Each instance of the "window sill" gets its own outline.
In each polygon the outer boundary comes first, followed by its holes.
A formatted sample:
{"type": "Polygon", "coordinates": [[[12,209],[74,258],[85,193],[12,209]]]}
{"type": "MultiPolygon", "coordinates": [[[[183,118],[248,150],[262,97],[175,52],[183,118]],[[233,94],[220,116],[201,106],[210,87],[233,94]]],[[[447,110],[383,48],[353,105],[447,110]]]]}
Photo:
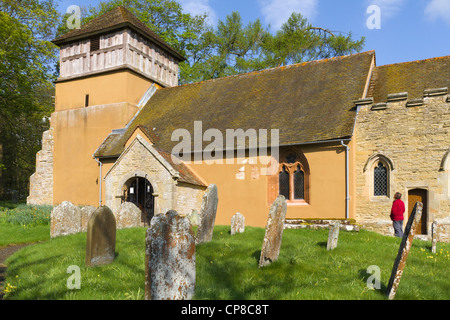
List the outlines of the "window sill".
{"type": "Polygon", "coordinates": [[[290,206],[309,206],[310,204],[308,202],[304,201],[286,201],[287,205],[290,206]]]}
{"type": "Polygon", "coordinates": [[[391,201],[390,197],[386,196],[372,196],[370,199],[371,202],[389,202],[391,201]]]}

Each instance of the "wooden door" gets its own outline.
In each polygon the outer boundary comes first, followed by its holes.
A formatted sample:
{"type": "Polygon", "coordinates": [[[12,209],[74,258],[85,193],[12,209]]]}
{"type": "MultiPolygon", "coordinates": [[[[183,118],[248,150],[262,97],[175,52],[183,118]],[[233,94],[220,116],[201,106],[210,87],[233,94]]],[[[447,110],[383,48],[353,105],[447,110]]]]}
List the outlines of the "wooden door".
{"type": "Polygon", "coordinates": [[[427,218],[427,190],[421,189],[413,189],[408,192],[408,218],[409,218],[415,206],[416,202],[421,202],[423,203],[423,207],[422,214],[420,222],[417,226],[416,230],[416,234],[423,235],[427,234],[427,224],[426,226],[427,218]]]}

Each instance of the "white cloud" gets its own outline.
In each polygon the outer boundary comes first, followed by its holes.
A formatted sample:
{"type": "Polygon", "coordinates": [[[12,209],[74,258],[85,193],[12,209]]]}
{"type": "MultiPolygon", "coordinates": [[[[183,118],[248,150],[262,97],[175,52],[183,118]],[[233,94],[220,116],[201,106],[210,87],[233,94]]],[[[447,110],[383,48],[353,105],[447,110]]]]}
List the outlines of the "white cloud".
{"type": "Polygon", "coordinates": [[[211,6],[209,2],[209,0],[179,0],[179,2],[183,8],[185,12],[189,13],[193,15],[197,15],[208,14],[208,23],[215,25],[217,24],[217,15],[214,10],[211,6]]]}
{"type": "Polygon", "coordinates": [[[288,19],[294,11],[301,14],[309,20],[312,20],[318,14],[317,8],[319,0],[259,0],[260,9],[264,17],[266,23],[269,23],[274,30],[278,30],[288,19]]]}
{"type": "Polygon", "coordinates": [[[366,1],[368,5],[376,5],[380,7],[381,12],[381,16],[384,18],[389,18],[394,17],[394,16],[401,11],[402,7],[405,2],[405,0],[370,0],[366,1]]]}
{"type": "Polygon", "coordinates": [[[434,21],[439,19],[443,19],[446,23],[450,25],[450,0],[431,0],[428,4],[425,10],[425,15],[429,20],[434,21]]]}

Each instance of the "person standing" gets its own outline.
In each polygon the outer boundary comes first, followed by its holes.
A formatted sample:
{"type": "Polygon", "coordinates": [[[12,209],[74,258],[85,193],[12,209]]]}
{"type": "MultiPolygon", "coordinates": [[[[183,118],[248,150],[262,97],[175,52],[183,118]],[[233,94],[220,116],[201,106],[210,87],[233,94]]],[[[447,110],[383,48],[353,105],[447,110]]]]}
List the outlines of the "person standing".
{"type": "Polygon", "coordinates": [[[403,227],[405,208],[405,203],[401,200],[402,194],[398,192],[394,194],[395,199],[392,206],[390,217],[393,222],[394,232],[394,236],[402,238],[403,236],[403,227]]]}

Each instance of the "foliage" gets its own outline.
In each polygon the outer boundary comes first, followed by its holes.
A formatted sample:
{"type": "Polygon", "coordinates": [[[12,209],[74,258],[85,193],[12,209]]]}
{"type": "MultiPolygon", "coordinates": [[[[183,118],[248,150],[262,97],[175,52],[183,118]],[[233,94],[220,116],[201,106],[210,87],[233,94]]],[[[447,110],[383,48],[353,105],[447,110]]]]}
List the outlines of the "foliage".
{"type": "Polygon", "coordinates": [[[3,149],[2,170],[2,185],[0,185],[0,198],[4,189],[7,194],[13,190],[19,191],[19,197],[23,197],[26,193],[28,179],[34,170],[35,154],[39,150],[42,133],[48,125],[46,118],[50,115],[53,107],[53,86],[52,82],[53,72],[53,66],[56,60],[56,48],[50,41],[58,20],[58,14],[53,0],[29,0],[25,1],[5,0],[0,3],[0,67],[0,76],[2,80],[0,84],[0,143],[3,149]]]}
{"type": "MultiPolygon", "coordinates": [[[[285,230],[279,260],[266,267],[258,268],[259,257],[265,229],[247,227],[244,233],[230,236],[230,226],[215,226],[212,242],[201,244],[196,247],[196,300],[386,300],[385,291],[401,239],[388,237],[365,231],[354,232],[341,232],[338,247],[331,252],[326,249],[328,230],[285,230]],[[371,274],[366,270],[373,265],[379,266],[381,273],[381,289],[369,289],[367,283],[371,274]]],[[[145,228],[118,230],[116,241],[116,258],[112,264],[94,268],[84,268],[86,233],[57,238],[18,251],[6,261],[9,270],[5,281],[15,288],[6,298],[26,300],[42,299],[57,300],[114,300],[143,299],[144,283],[145,228]],[[80,266],[81,275],[81,290],[69,290],[66,286],[69,275],[65,272],[70,265],[80,266]]],[[[449,244],[439,243],[436,255],[430,253],[429,242],[414,240],[395,300],[449,300],[447,272],[450,266],[449,244]]]]}
{"type": "Polygon", "coordinates": [[[25,226],[48,225],[50,222],[50,217],[52,206],[42,206],[24,205],[20,205],[13,209],[6,209],[0,212],[0,222],[12,224],[14,225],[25,226]]]}

